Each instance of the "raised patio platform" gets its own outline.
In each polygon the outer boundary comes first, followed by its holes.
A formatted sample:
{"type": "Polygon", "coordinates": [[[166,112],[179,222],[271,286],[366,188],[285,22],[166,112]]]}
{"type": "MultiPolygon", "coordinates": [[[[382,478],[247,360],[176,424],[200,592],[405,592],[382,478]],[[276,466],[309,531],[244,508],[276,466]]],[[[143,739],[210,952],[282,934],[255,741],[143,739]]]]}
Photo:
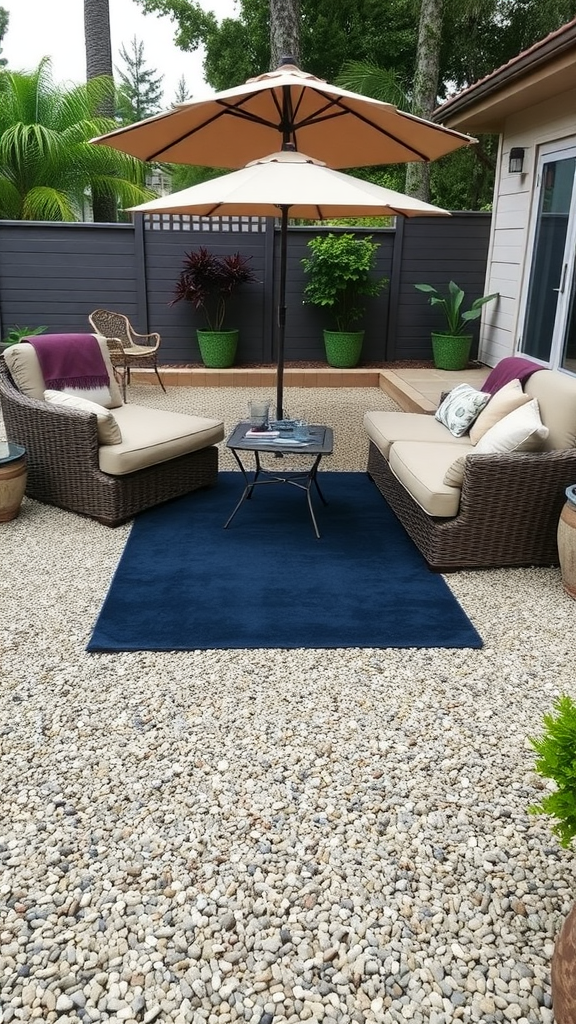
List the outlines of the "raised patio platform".
{"type": "MultiPolygon", "coordinates": [[[[462,371],[446,371],[428,367],[401,367],[395,368],[361,367],[353,369],[336,369],[331,367],[305,368],[287,367],[284,372],[284,387],[315,387],[336,388],[373,387],[381,389],[398,403],[404,411],[432,412],[436,409],[441,393],[450,389],[463,382],[479,387],[488,375],[490,367],[476,366],[462,371]]],[[[202,367],[159,367],[165,386],[196,387],[274,387],[276,382],[276,367],[213,369],[202,367]]],[[[146,370],[132,370],[132,383],[155,383],[154,372],[146,370]]]]}

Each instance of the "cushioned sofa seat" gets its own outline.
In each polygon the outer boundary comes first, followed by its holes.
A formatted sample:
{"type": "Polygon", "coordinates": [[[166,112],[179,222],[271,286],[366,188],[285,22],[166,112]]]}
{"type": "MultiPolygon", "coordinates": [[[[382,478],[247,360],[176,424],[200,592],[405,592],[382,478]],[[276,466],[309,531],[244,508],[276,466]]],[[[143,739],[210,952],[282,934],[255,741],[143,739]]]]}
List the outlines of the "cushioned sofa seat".
{"type": "Polygon", "coordinates": [[[134,405],[124,405],[112,411],[121,431],[123,441],[119,444],[100,446],[98,458],[100,469],[104,472],[118,477],[216,444],[224,438],[223,421],[134,405]]]}
{"type": "Polygon", "coordinates": [[[504,383],[520,379],[524,394],[531,399],[509,415],[526,414],[536,398],[538,414],[548,433],[539,450],[515,450],[505,444],[485,450],[489,434],[499,430],[500,423],[478,437],[474,446],[468,434],[457,438],[431,415],[390,412],[366,412],[364,422],[369,441],[367,471],[431,567],[441,571],[469,568],[558,564],[557,529],[567,487],[576,481],[576,376],[537,367],[528,375],[524,374],[526,359],[518,359],[506,358],[507,376],[504,383]],[[462,455],[461,486],[445,484],[445,475],[457,482],[456,465],[462,455]]]}
{"type": "MultiPolygon", "coordinates": [[[[435,420],[433,416],[427,414],[399,412],[369,411],[364,414],[364,428],[369,438],[374,442],[385,458],[389,458],[390,446],[398,441],[431,442],[447,442],[465,447],[470,443],[468,437],[452,437],[442,423],[435,420]]],[[[462,450],[457,454],[465,454],[462,450]]]]}
{"type": "Polygon", "coordinates": [[[453,463],[456,455],[464,455],[473,450],[471,443],[459,445],[456,454],[452,443],[408,441],[397,441],[391,449],[389,463],[391,470],[413,498],[428,515],[436,517],[452,517],[458,514],[460,499],[460,489],[443,483],[444,475],[453,463]]]}

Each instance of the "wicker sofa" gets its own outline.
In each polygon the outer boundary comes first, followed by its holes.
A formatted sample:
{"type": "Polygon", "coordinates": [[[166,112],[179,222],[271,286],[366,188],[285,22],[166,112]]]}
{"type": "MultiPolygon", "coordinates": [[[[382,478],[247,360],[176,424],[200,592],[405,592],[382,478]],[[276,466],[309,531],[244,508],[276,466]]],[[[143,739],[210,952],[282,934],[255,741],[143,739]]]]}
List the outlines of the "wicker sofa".
{"type": "Polygon", "coordinates": [[[558,564],[557,528],[567,486],[576,482],[576,378],[555,370],[537,369],[522,384],[525,394],[537,399],[541,420],[550,431],[541,451],[477,454],[468,436],[456,437],[431,415],[414,413],[366,412],[364,426],[370,440],[367,471],[433,570],[444,571],[469,568],[558,564]],[[444,478],[449,466],[461,455],[465,455],[461,487],[446,485],[444,478]]]}
{"type": "Polygon", "coordinates": [[[218,470],[218,443],[224,436],[223,421],[123,403],[121,393],[115,380],[105,340],[98,338],[109,376],[111,401],[108,408],[121,432],[121,443],[102,444],[99,421],[96,414],[45,401],[45,385],[34,349],[30,344],[21,343],[6,350],[0,358],[0,402],[8,440],[25,446],[28,472],[26,494],[40,501],[91,517],[106,525],[116,526],[143,510],[168,500],[216,483],[218,470]]]}

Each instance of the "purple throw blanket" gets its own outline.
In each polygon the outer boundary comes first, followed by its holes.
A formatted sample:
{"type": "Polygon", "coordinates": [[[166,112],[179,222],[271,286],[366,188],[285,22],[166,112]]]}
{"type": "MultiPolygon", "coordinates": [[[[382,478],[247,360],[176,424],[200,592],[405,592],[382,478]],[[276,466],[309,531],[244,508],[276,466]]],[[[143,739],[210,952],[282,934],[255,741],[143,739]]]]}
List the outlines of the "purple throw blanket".
{"type": "Polygon", "coordinates": [[[61,390],[68,388],[87,390],[109,387],[109,376],[100,347],[96,338],[90,334],[47,334],[23,339],[35,349],[47,389],[61,390]]]}
{"type": "Polygon", "coordinates": [[[535,372],[542,369],[543,367],[528,359],[521,357],[504,357],[492,370],[487,378],[481,386],[481,391],[490,393],[492,395],[506,384],[513,380],[518,379],[522,384],[535,372]]]}

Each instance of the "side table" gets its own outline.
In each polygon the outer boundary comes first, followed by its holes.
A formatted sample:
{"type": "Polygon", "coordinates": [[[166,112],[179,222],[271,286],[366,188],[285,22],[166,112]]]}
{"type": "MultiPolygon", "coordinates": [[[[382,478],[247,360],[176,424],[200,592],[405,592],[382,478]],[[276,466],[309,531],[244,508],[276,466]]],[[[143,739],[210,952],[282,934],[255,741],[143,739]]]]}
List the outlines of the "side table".
{"type": "Polygon", "coordinates": [[[9,442],[0,441],[0,523],[14,519],[19,513],[21,502],[25,492],[27,476],[26,457],[26,452],[23,446],[9,442]]]}

